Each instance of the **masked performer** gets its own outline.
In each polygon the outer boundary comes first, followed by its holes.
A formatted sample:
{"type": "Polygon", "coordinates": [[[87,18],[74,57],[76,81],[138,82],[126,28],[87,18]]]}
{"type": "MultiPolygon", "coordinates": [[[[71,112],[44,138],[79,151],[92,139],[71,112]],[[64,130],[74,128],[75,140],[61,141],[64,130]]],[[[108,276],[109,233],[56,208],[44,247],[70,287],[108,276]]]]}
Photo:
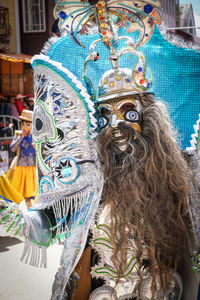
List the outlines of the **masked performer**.
{"type": "MultiPolygon", "coordinates": [[[[98,147],[104,170],[103,202],[96,223],[92,229],[91,245],[95,250],[97,259],[92,269],[92,277],[98,279],[92,288],[94,289],[89,299],[129,299],[180,299],[197,298],[198,286],[198,278],[192,270],[190,259],[190,254],[196,245],[196,239],[192,227],[192,223],[188,203],[190,197],[197,200],[192,180],[193,176],[191,171],[184,159],[176,141],[177,139],[165,106],[161,101],[156,101],[152,93],[139,92],[142,74],[138,74],[138,69],[142,69],[141,65],[136,67],[136,71],[119,68],[118,57],[129,51],[135,54],[137,52],[130,47],[125,48],[111,56],[113,68],[105,73],[100,80],[96,105],[99,113],[99,123],[101,131],[98,138],[98,147]]],[[[80,299],[80,295],[84,295],[86,278],[84,268],[88,267],[86,257],[77,265],[72,282],[77,281],[77,273],[79,277],[79,284],[75,286],[70,299],[80,299]]],[[[143,88],[149,85],[145,78],[143,88]]],[[[84,300],[89,297],[86,292],[84,300]]]]}
{"type": "MultiPolygon", "coordinates": [[[[33,265],[46,265],[46,249],[55,239],[64,237],[64,246],[60,266],[54,281],[51,300],[142,299],[193,299],[197,297],[198,279],[192,268],[190,257],[199,246],[199,197],[191,169],[183,158],[177,142],[177,138],[164,104],[153,97],[151,74],[148,70],[145,54],[137,49],[149,43],[154,31],[155,24],[160,19],[156,9],[159,5],[159,1],[81,1],[67,2],[62,0],[57,2],[54,13],[59,22],[61,38],[54,38],[43,48],[43,53],[33,59],[35,86],[35,100],[33,122],[33,132],[37,156],[38,203],[34,210],[24,214],[15,206],[10,206],[2,212],[2,222],[10,221],[13,228],[17,214],[19,230],[23,227],[26,238],[23,259],[33,265]],[[139,37],[134,39],[134,31],[139,31],[139,37]],[[80,33],[86,36],[82,41],[79,37],[80,33]],[[98,79],[98,92],[94,91],[98,79]],[[73,41],[79,46],[73,48],[73,41]],[[72,55],[77,63],[72,63],[72,55]],[[83,88],[82,78],[85,84],[83,88]]],[[[165,43],[157,34],[156,43],[149,51],[164,54],[165,43]]],[[[195,252],[193,269],[199,271],[199,253],[195,252]]]]}
{"type": "MultiPolygon", "coordinates": [[[[129,299],[178,299],[197,298],[199,278],[192,271],[192,266],[190,262],[190,255],[197,245],[190,213],[189,204],[191,197],[197,204],[199,196],[193,184],[193,174],[183,157],[177,142],[177,137],[173,128],[165,106],[162,102],[156,101],[150,90],[152,85],[151,78],[147,76],[147,69],[145,57],[137,48],[133,39],[124,36],[116,38],[117,42],[121,39],[127,39],[128,46],[120,49],[113,46],[114,35],[107,19],[105,11],[111,9],[109,2],[99,1],[96,5],[96,9],[100,34],[105,45],[110,48],[110,59],[113,67],[103,75],[99,82],[96,102],[99,118],[100,133],[98,139],[98,148],[104,172],[103,202],[96,223],[92,229],[91,245],[97,255],[97,259],[92,255],[93,265],[91,275],[96,278],[89,292],[86,288],[90,275],[86,276],[88,268],[88,258],[91,254],[88,248],[73,273],[67,289],[68,299],[129,299]],[[119,59],[128,53],[137,57],[137,61],[132,70],[120,66],[119,59]]],[[[93,42],[90,48],[91,52],[85,61],[84,78],[89,93],[93,98],[95,94],[90,78],[85,74],[90,61],[97,61],[100,55],[93,50],[99,41],[93,42]]],[[[140,3],[137,9],[143,8],[143,12],[152,11],[152,4],[140,3]]],[[[61,27],[67,24],[68,18],[63,16],[61,27]]],[[[139,40],[139,46],[147,41],[143,37],[143,41],[139,40]]],[[[131,5],[122,4],[121,6],[131,8],[131,5]]],[[[151,34],[149,32],[144,35],[149,39],[151,34]]],[[[157,15],[154,9],[153,17],[157,15]]]]}

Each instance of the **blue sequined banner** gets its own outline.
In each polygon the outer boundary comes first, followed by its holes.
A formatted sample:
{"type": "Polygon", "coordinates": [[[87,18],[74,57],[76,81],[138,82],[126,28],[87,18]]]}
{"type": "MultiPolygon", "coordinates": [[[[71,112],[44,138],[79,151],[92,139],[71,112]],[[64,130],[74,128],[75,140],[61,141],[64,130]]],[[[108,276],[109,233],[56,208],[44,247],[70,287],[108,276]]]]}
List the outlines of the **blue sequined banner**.
{"type": "MultiPolygon", "coordinates": [[[[184,149],[190,145],[191,134],[194,132],[193,126],[197,121],[200,110],[200,53],[192,49],[182,48],[173,45],[164,39],[157,27],[150,41],[139,49],[146,55],[148,67],[154,77],[153,90],[156,96],[160,98],[166,103],[172,119],[173,123],[179,134],[182,148],[184,149]]],[[[50,48],[49,53],[50,58],[60,62],[81,80],[82,78],[84,62],[89,52],[89,47],[93,41],[99,39],[99,35],[84,36],[80,37],[84,42],[85,48],[81,48],[74,44],[72,40],[67,36],[60,39],[50,48]]],[[[100,58],[96,63],[90,62],[88,69],[88,75],[97,90],[99,80],[105,71],[111,69],[111,64],[109,60],[109,51],[103,43],[99,43],[95,50],[99,52],[100,58]]],[[[132,69],[136,62],[136,56],[134,59],[133,55],[128,54],[120,59],[120,67],[127,67],[132,69]]],[[[119,35],[127,35],[122,29],[119,35]]],[[[121,49],[122,44],[118,45],[121,49]]],[[[133,33],[128,35],[133,35],[133,33]]]]}

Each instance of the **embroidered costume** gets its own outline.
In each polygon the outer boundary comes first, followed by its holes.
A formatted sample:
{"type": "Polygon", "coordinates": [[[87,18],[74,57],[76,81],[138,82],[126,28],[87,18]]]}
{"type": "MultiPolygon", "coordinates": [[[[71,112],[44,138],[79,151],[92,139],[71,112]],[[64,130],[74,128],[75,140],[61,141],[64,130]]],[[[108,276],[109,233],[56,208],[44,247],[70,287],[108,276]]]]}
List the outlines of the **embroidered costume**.
{"type": "MultiPolygon", "coordinates": [[[[199,215],[198,164],[193,169],[193,162],[198,159],[198,146],[185,154],[189,164],[184,159],[165,105],[153,95],[167,97],[176,108],[182,105],[184,109],[178,111],[178,123],[184,136],[183,145],[187,143],[195,118],[192,112],[199,113],[194,90],[199,88],[199,78],[189,76],[183,71],[182,60],[193,75],[200,66],[199,53],[193,49],[185,49],[186,45],[181,41],[175,40],[182,48],[175,47],[163,38],[159,30],[163,31],[162,26],[156,27],[161,21],[158,11],[161,2],[157,0],[134,1],[96,0],[70,2],[58,0],[54,11],[61,33],[61,37],[53,37],[44,47],[41,54],[32,58],[35,86],[35,101],[33,119],[33,137],[36,145],[37,167],[37,205],[26,214],[13,204],[3,209],[1,223],[10,222],[9,230],[15,230],[15,234],[22,230],[26,238],[22,259],[36,266],[46,266],[46,248],[58,239],[64,239],[64,246],[59,269],[55,277],[52,292],[52,300],[146,299],[195,299],[198,290],[199,252],[200,233],[199,229],[200,213],[199,215]],[[174,79],[186,75],[182,84],[186,85],[192,81],[193,86],[186,89],[194,103],[188,103],[177,83],[173,90],[174,79]],[[187,112],[189,121],[183,125],[183,116],[187,112]]],[[[199,126],[196,130],[193,145],[199,143],[199,126]]]]}

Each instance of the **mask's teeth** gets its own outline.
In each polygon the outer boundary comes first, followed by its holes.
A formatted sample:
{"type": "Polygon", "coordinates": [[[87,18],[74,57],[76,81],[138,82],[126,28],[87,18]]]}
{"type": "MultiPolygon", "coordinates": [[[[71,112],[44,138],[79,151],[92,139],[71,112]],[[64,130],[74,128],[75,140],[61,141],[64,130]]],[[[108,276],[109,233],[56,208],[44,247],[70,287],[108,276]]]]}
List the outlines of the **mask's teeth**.
{"type": "Polygon", "coordinates": [[[113,138],[119,138],[123,136],[123,134],[120,130],[116,129],[118,130],[114,130],[112,134],[113,136],[113,138]]]}

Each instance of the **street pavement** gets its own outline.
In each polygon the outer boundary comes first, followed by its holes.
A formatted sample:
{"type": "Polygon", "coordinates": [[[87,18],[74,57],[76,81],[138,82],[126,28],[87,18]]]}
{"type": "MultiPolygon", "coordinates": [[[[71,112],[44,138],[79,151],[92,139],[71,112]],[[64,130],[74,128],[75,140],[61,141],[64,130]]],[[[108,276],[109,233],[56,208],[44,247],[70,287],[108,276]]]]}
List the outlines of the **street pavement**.
{"type": "Polygon", "coordinates": [[[59,262],[63,246],[61,245],[51,245],[47,251],[47,269],[36,268],[26,264],[20,260],[23,252],[23,238],[19,237],[14,237],[10,236],[2,226],[0,226],[0,300],[50,300],[51,292],[51,288],[54,278],[56,272],[59,266],[59,262]]]}

